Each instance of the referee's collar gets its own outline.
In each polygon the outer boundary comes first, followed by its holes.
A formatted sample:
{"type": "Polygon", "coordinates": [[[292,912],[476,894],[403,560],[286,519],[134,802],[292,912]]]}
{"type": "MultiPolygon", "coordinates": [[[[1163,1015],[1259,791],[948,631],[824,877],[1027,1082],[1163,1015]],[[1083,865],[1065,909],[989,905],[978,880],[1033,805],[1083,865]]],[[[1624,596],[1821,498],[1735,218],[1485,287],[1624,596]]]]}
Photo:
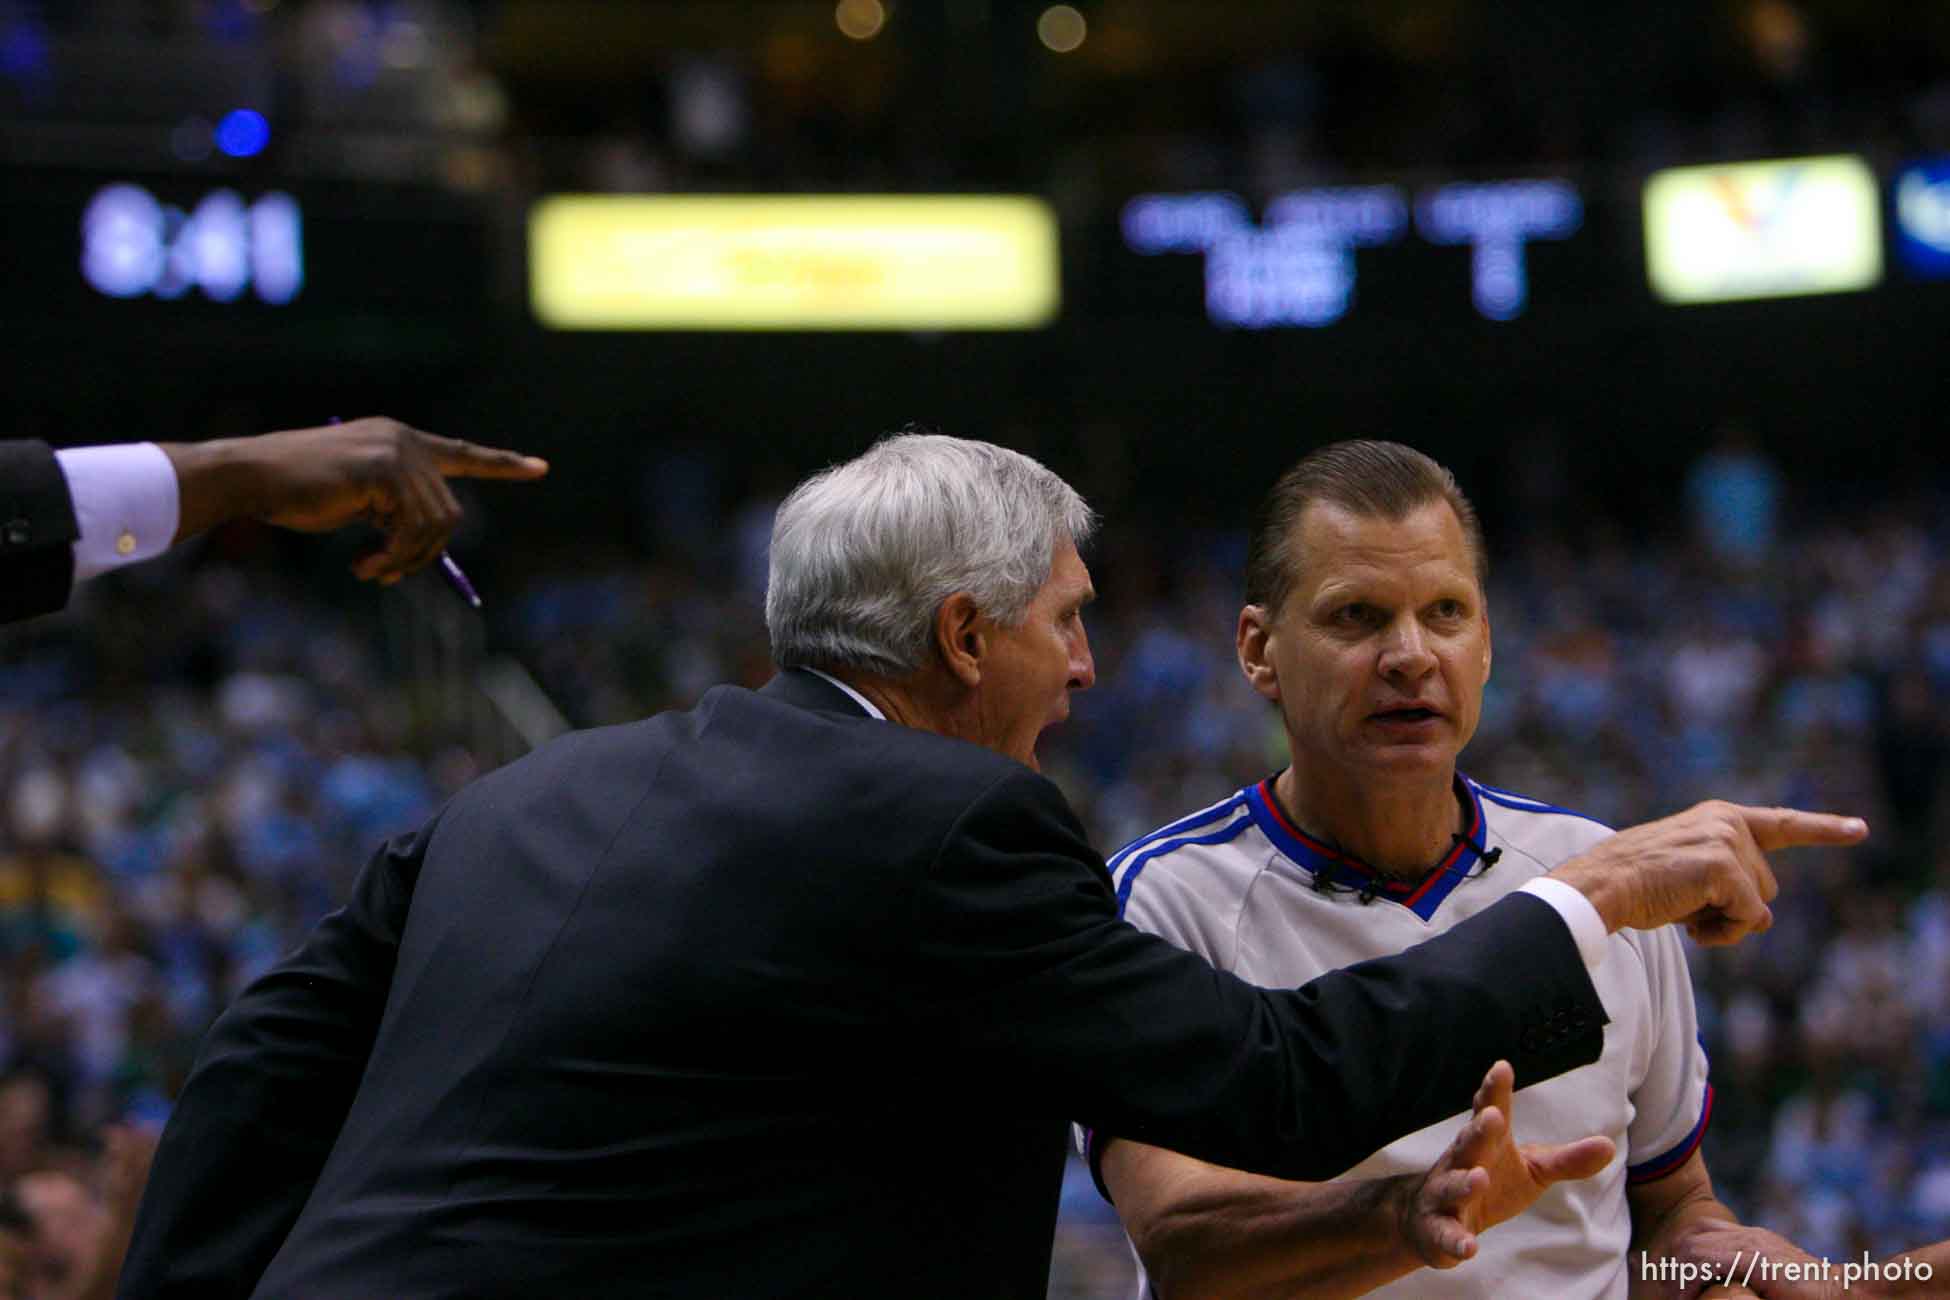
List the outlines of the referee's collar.
{"type": "Polygon", "coordinates": [[[1418,881],[1404,881],[1383,876],[1355,857],[1313,838],[1290,821],[1273,792],[1272,776],[1244,790],[1255,823],[1282,854],[1314,877],[1368,896],[1400,904],[1427,923],[1440,905],[1485,857],[1486,824],[1482,803],[1474,784],[1458,772],[1455,778],[1457,791],[1466,802],[1469,819],[1468,831],[1456,837],[1451,850],[1418,881]]]}

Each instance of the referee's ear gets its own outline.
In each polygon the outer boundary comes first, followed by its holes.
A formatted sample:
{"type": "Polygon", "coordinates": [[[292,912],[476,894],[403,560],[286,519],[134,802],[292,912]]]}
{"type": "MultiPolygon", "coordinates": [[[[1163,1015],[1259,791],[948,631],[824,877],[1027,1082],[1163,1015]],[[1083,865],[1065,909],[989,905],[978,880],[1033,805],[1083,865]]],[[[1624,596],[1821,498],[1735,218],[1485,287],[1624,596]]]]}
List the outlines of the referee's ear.
{"type": "Polygon", "coordinates": [[[1270,701],[1278,702],[1281,698],[1277,672],[1272,663],[1270,649],[1273,619],[1266,606],[1248,603],[1240,610],[1236,631],[1236,654],[1243,674],[1256,692],[1270,701]]]}

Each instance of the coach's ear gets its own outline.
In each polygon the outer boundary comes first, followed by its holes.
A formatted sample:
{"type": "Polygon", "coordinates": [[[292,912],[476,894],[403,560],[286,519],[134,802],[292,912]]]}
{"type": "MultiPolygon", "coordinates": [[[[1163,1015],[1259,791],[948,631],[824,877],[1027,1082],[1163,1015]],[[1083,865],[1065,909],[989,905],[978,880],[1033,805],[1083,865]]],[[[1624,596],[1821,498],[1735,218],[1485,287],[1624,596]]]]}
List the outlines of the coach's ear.
{"type": "Polygon", "coordinates": [[[951,594],[937,607],[934,623],[934,636],[936,649],[948,671],[967,688],[972,689],[980,685],[983,664],[991,644],[992,621],[980,612],[971,593],[963,591],[951,594]]]}
{"type": "Polygon", "coordinates": [[[1277,702],[1281,698],[1277,673],[1271,660],[1272,616],[1264,605],[1247,604],[1240,610],[1236,632],[1236,648],[1238,661],[1244,675],[1254,690],[1268,700],[1277,702]]]}

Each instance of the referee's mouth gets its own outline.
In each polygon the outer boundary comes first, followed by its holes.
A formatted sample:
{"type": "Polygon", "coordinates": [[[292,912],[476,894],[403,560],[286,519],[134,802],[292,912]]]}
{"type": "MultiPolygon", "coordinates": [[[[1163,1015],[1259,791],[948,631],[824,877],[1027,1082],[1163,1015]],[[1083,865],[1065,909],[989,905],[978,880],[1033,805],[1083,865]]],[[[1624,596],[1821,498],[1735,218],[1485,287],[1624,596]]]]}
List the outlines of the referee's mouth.
{"type": "Polygon", "coordinates": [[[1413,733],[1429,728],[1446,719],[1446,715],[1439,709],[1428,703],[1418,701],[1413,703],[1395,705],[1370,713],[1369,720],[1393,732],[1413,733]]]}

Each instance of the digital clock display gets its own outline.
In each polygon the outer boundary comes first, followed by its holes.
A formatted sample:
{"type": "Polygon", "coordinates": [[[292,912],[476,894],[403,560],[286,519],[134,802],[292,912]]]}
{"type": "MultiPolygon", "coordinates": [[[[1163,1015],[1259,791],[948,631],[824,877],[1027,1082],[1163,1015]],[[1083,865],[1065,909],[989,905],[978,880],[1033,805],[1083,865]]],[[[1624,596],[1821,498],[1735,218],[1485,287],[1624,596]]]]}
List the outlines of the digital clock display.
{"type": "Polygon", "coordinates": [[[80,269],[87,284],[108,297],[179,299],[193,290],[216,302],[233,302],[248,292],[267,304],[285,304],[295,299],[305,280],[301,212],[295,198],[274,190],[249,202],[230,188],[211,191],[187,209],[163,202],[139,185],[118,182],[97,190],[82,215],[80,269]]]}

